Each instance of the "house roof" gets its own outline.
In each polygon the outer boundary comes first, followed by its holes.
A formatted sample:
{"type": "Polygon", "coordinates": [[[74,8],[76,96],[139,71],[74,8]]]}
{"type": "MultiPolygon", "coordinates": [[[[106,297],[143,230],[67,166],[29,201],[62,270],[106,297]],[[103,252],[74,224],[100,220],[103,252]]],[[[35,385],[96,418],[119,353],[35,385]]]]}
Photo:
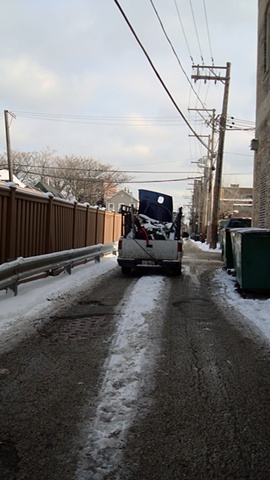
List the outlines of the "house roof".
{"type": "Polygon", "coordinates": [[[37,188],[44,192],[45,193],[52,193],[54,197],[63,198],[63,197],[59,191],[57,189],[43,181],[39,181],[35,186],[35,188],[37,188]]]}
{"type": "Polygon", "coordinates": [[[113,195],[109,198],[106,199],[107,202],[109,202],[114,199],[114,198],[119,196],[119,195],[123,193],[124,194],[126,195],[136,202],[140,201],[139,200],[135,198],[132,194],[128,192],[124,189],[123,189],[121,190],[120,190],[113,195]]]}
{"type": "MultiPolygon", "coordinates": [[[[7,169],[3,169],[1,170],[0,171],[0,180],[4,182],[9,182],[9,171],[7,169]]],[[[25,187],[25,183],[24,185],[13,173],[13,183],[14,183],[19,186],[23,188],[25,187]]]]}

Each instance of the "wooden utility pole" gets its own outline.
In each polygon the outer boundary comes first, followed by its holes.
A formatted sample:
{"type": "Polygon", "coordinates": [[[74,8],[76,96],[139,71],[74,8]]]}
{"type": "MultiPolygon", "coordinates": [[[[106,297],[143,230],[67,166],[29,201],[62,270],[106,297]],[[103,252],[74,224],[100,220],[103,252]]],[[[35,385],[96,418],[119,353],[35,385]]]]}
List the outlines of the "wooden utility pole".
{"type": "Polygon", "coordinates": [[[10,140],[10,128],[8,119],[8,115],[11,115],[12,118],[16,118],[16,117],[13,113],[8,111],[9,110],[4,110],[5,126],[6,138],[7,158],[9,174],[9,181],[12,182],[13,180],[13,167],[12,156],[10,140]]]}
{"type": "Polygon", "coordinates": [[[216,166],[215,182],[214,189],[213,204],[211,222],[211,231],[210,248],[216,248],[217,239],[218,217],[220,194],[223,161],[224,143],[225,139],[226,123],[227,111],[229,94],[230,76],[230,72],[231,64],[228,62],[225,67],[205,66],[194,66],[197,70],[196,75],[192,75],[193,80],[204,80],[205,82],[208,80],[221,81],[225,84],[222,113],[220,119],[219,139],[216,166]],[[217,75],[216,70],[226,70],[225,76],[217,75]],[[204,73],[207,69],[208,74],[201,74],[201,69],[204,73]]]}
{"type": "Polygon", "coordinates": [[[204,167],[205,177],[205,182],[208,183],[208,188],[205,195],[205,203],[206,201],[205,209],[206,207],[205,218],[206,218],[205,225],[207,225],[207,243],[210,243],[211,237],[211,223],[213,200],[213,172],[215,168],[214,165],[215,152],[214,151],[215,139],[216,117],[216,110],[214,109],[193,108],[189,108],[188,111],[196,111],[203,117],[201,112],[212,112],[211,120],[207,123],[212,126],[212,134],[208,136],[209,140],[208,147],[208,152],[209,168],[204,167]]]}

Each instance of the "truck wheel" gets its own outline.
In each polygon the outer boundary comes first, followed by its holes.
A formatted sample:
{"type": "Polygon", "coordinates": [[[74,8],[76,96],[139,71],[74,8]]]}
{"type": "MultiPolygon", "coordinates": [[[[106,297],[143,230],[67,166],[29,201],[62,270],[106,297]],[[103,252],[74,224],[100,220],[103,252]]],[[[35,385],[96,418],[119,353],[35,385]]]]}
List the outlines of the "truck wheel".
{"type": "Polygon", "coordinates": [[[126,267],[122,266],[122,273],[125,274],[129,274],[131,271],[131,267],[126,267]]]}
{"type": "Polygon", "coordinates": [[[179,266],[177,266],[179,267],[172,270],[172,275],[175,276],[181,275],[182,271],[181,265],[179,266]]]}

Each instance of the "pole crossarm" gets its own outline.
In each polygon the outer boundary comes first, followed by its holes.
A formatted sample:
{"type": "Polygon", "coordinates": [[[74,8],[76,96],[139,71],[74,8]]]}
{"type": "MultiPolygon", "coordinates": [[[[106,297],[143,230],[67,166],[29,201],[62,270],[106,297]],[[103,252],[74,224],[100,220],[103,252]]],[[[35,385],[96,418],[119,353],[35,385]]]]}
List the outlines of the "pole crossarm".
{"type": "Polygon", "coordinates": [[[228,77],[228,72],[226,71],[226,75],[217,74],[216,71],[220,70],[227,70],[227,66],[225,67],[217,66],[219,67],[211,66],[199,65],[195,65],[191,67],[194,69],[192,70],[196,69],[196,74],[191,75],[191,78],[196,81],[198,80],[202,80],[206,81],[207,80],[222,81],[222,82],[227,81],[228,77]],[[205,71],[207,70],[209,71],[206,75],[205,71]]]}

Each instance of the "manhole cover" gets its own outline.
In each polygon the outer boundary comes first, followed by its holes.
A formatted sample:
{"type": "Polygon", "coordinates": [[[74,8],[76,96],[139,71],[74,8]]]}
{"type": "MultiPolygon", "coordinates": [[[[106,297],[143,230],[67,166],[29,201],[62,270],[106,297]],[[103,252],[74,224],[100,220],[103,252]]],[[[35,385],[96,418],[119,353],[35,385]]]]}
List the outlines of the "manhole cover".
{"type": "Polygon", "coordinates": [[[57,331],[52,336],[53,339],[72,340],[76,340],[85,339],[97,336],[101,334],[104,327],[108,325],[108,316],[95,315],[95,316],[71,319],[60,325],[57,331]]]}

